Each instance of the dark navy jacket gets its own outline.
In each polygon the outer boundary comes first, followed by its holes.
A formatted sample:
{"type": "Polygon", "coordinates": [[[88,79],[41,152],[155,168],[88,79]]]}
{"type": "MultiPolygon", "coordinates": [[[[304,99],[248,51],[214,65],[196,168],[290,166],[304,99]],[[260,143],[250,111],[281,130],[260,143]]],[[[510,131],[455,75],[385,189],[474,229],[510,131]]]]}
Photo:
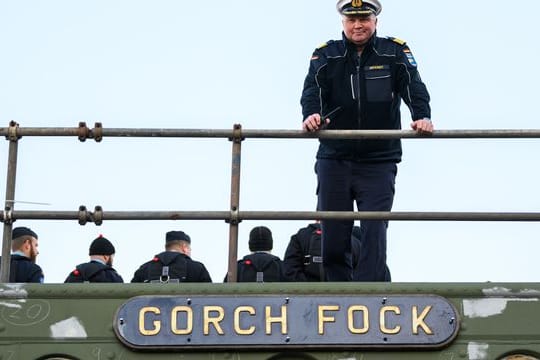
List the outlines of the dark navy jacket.
{"type": "Polygon", "coordinates": [[[97,261],[93,261],[77,265],[75,269],[66,277],[65,283],[78,283],[82,282],[101,283],[123,283],[122,277],[117,273],[115,269],[110,266],[97,261]]]}
{"type": "Polygon", "coordinates": [[[10,272],[9,283],[43,283],[44,277],[41,267],[33,262],[29,258],[16,254],[11,255],[10,272]]]}
{"type": "MultiPolygon", "coordinates": [[[[298,230],[296,234],[292,235],[284,256],[285,273],[292,281],[305,282],[305,281],[312,282],[324,281],[324,276],[321,253],[321,236],[322,232],[320,223],[312,223],[305,227],[298,230]]],[[[360,255],[361,229],[354,225],[351,236],[352,262],[355,275],[358,270],[360,255]]],[[[352,279],[356,280],[354,274],[352,279]]]]}
{"type": "MultiPolygon", "coordinates": [[[[324,116],[340,106],[339,111],[333,116],[327,129],[401,129],[400,106],[402,98],[408,106],[413,120],[430,118],[429,94],[419,75],[414,57],[405,42],[397,39],[373,37],[365,47],[359,59],[356,46],[347,40],[344,35],[342,40],[330,41],[314,51],[308,74],[305,80],[301,101],[304,119],[310,115],[318,113],[324,116]]],[[[389,161],[399,162],[401,158],[401,143],[399,139],[372,140],[341,140],[321,139],[317,158],[343,159],[370,162],[389,161]]]]}
{"type": "Polygon", "coordinates": [[[150,274],[151,267],[157,260],[164,265],[172,267],[180,266],[184,264],[186,265],[186,277],[180,282],[212,282],[210,275],[205,266],[201,262],[195,261],[185,254],[171,251],[166,251],[156,255],[152,260],[151,260],[141,265],[135,273],[131,283],[148,282],[158,279],[150,274]]]}

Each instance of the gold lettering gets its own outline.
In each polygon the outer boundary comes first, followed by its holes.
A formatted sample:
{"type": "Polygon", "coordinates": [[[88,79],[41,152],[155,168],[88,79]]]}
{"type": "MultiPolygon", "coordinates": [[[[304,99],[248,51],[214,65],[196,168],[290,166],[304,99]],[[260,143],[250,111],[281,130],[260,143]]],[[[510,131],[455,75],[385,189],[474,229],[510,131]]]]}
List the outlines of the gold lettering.
{"type": "Polygon", "coordinates": [[[242,329],[240,326],[240,314],[243,313],[247,313],[250,315],[255,315],[256,313],[255,309],[253,307],[249,306],[241,306],[237,308],[236,308],[234,312],[234,328],[235,332],[239,335],[250,335],[254,333],[255,331],[255,326],[253,326],[253,325],[246,329],[242,329]]]}
{"type": "Polygon", "coordinates": [[[424,321],[429,312],[432,308],[431,304],[425,308],[420,315],[419,317],[418,314],[418,308],[417,306],[413,306],[412,313],[412,326],[413,334],[417,335],[419,333],[418,331],[418,327],[422,327],[422,328],[426,334],[431,335],[433,334],[432,330],[430,329],[424,321]]]}
{"type": "Polygon", "coordinates": [[[219,335],[223,335],[224,333],[219,323],[223,320],[225,315],[223,307],[219,306],[204,306],[203,310],[204,312],[204,321],[203,319],[204,325],[203,324],[204,331],[204,335],[209,335],[210,331],[210,324],[212,324],[219,335]],[[217,316],[211,317],[210,314],[212,312],[217,312],[217,316]]]}
{"type": "Polygon", "coordinates": [[[362,305],[358,305],[349,307],[348,312],[348,327],[349,331],[353,334],[366,334],[369,330],[369,311],[367,307],[362,305]],[[362,312],[362,316],[363,326],[362,328],[354,328],[354,316],[355,312],[362,312]]]}
{"type": "Polygon", "coordinates": [[[381,308],[380,313],[380,331],[386,334],[396,334],[400,332],[401,328],[401,326],[397,325],[392,329],[388,329],[386,326],[386,318],[385,314],[388,312],[392,312],[398,315],[400,315],[400,308],[396,306],[385,306],[381,308]]]}
{"type": "Polygon", "coordinates": [[[323,335],[324,333],[324,323],[327,322],[334,322],[336,321],[334,316],[325,316],[324,312],[327,311],[337,311],[341,308],[337,305],[319,305],[318,308],[318,331],[319,335],[323,335]]]}
{"type": "Polygon", "coordinates": [[[271,314],[271,307],[266,305],[265,309],[266,321],[266,334],[269,335],[272,333],[272,326],[271,328],[272,323],[281,323],[281,334],[287,334],[288,331],[287,326],[287,308],[285,305],[281,306],[281,315],[277,317],[272,317],[271,314]]]}
{"type": "Polygon", "coordinates": [[[171,330],[174,334],[179,335],[184,335],[191,334],[193,329],[193,311],[190,307],[186,306],[177,306],[172,309],[171,314],[171,330]],[[178,329],[177,324],[177,318],[179,312],[184,312],[186,315],[186,329],[178,329]]]}
{"type": "Polygon", "coordinates": [[[143,307],[139,312],[139,331],[142,335],[149,336],[157,335],[160,331],[161,325],[161,320],[154,320],[152,324],[153,324],[153,329],[146,329],[145,324],[145,313],[153,313],[159,316],[160,310],[156,307],[143,307]]]}

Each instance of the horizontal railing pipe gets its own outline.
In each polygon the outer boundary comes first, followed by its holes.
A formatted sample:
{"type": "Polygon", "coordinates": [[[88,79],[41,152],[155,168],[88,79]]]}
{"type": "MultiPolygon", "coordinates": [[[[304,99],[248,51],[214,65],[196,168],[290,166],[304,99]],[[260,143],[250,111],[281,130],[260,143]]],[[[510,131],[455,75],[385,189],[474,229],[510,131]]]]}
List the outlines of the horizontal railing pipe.
{"type": "MultiPolygon", "coordinates": [[[[41,211],[21,210],[12,212],[8,217],[12,220],[77,220],[81,223],[101,221],[126,220],[222,220],[226,221],[257,220],[312,220],[316,219],[325,220],[337,219],[356,220],[380,220],[403,221],[476,221],[495,222],[499,221],[516,222],[540,222],[540,213],[534,212],[399,212],[341,212],[323,211],[319,212],[311,211],[240,211],[236,212],[224,211],[104,211],[99,214],[92,212],[88,212],[83,215],[78,211],[41,211]]],[[[6,216],[5,212],[0,212],[0,221],[4,221],[6,216]]]]}
{"type": "MultiPolygon", "coordinates": [[[[444,138],[448,139],[473,138],[495,138],[499,139],[518,138],[540,138],[540,130],[522,130],[512,129],[490,130],[436,130],[432,135],[421,135],[412,130],[323,130],[316,132],[307,132],[300,130],[257,130],[241,129],[242,138],[274,139],[279,138],[294,138],[351,139],[394,139],[398,138],[419,139],[444,138]]],[[[235,134],[233,130],[223,129],[142,129],[118,128],[99,128],[99,139],[109,137],[148,137],[153,138],[164,137],[207,138],[232,138],[235,134]]],[[[60,137],[81,136],[80,128],[19,127],[16,131],[17,136],[42,137],[60,137]]],[[[84,135],[84,139],[91,139],[97,136],[96,129],[92,129],[84,135]]],[[[10,128],[0,128],[0,136],[8,136],[10,128]]]]}

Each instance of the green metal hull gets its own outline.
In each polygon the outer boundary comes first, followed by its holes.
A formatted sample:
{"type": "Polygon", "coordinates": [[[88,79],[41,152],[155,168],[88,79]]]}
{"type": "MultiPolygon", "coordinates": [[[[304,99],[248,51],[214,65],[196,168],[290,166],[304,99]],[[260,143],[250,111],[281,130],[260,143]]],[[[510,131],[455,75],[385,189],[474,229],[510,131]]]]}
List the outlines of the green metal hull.
{"type": "Polygon", "coordinates": [[[502,359],[510,354],[523,354],[540,358],[540,284],[536,283],[423,284],[409,283],[404,284],[354,283],[283,283],[245,284],[121,284],[57,284],[46,285],[24,284],[0,284],[0,360],[59,359],[296,359],[356,359],[361,360],[416,359],[502,359]],[[133,349],[121,343],[114,330],[115,317],[119,308],[130,299],[140,296],[222,296],[226,298],[236,298],[273,295],[286,297],[305,296],[339,296],[348,297],[377,296],[383,297],[437,295],[452,304],[457,311],[459,319],[457,336],[441,349],[409,347],[344,348],[312,346],[297,347],[289,349],[285,346],[253,348],[239,346],[234,348],[212,349],[133,349]]]}

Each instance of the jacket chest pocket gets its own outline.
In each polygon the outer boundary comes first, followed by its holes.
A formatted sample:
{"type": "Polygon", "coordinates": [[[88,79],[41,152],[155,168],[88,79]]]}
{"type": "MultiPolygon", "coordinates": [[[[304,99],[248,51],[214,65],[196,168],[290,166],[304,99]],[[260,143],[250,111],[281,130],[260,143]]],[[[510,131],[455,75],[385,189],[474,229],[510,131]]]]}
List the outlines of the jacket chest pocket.
{"type": "Polygon", "coordinates": [[[393,97],[392,88],[392,79],[389,65],[383,65],[379,66],[368,66],[364,68],[366,88],[366,97],[368,102],[385,102],[392,101],[393,97]]]}

